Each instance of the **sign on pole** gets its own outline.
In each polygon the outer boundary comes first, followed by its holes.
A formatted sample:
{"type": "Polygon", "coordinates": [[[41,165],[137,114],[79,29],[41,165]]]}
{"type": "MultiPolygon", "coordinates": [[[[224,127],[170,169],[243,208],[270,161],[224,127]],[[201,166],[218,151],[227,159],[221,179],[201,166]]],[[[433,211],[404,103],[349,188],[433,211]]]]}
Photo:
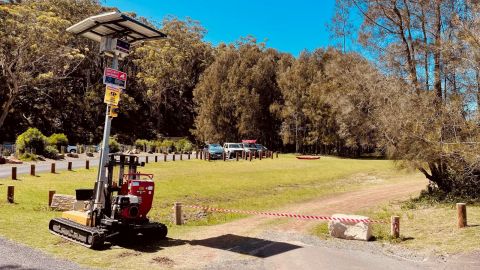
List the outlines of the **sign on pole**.
{"type": "Polygon", "coordinates": [[[110,85],[107,85],[106,88],[104,100],[104,103],[111,105],[117,106],[120,100],[121,89],[120,88],[116,88],[110,85]]]}
{"type": "Polygon", "coordinates": [[[103,83],[109,85],[111,85],[125,89],[126,87],[127,74],[123,72],[110,68],[106,68],[104,71],[103,83]]]}

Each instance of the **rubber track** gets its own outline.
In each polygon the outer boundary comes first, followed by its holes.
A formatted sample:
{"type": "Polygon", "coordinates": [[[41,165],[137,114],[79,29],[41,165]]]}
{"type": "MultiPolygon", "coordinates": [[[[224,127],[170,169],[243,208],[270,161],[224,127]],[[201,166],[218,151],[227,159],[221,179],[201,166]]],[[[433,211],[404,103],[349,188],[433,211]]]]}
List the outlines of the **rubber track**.
{"type": "Polygon", "coordinates": [[[80,244],[89,248],[93,248],[98,247],[103,244],[104,240],[104,232],[98,228],[85,226],[64,218],[55,218],[50,221],[49,225],[49,229],[51,233],[62,237],[70,241],[80,244]],[[82,232],[82,236],[85,236],[86,238],[85,242],[81,241],[68,235],[64,235],[63,233],[53,230],[54,224],[59,224],[62,228],[73,229],[77,232],[82,232]],[[87,242],[90,235],[92,238],[92,243],[90,244],[87,242]]]}

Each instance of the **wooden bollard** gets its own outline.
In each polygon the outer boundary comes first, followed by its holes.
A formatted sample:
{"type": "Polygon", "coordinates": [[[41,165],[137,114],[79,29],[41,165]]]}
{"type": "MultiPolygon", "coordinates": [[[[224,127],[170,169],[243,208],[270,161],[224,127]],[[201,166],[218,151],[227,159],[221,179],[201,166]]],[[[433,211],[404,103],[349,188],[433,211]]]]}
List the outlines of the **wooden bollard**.
{"type": "Polygon", "coordinates": [[[222,154],[222,157],[223,161],[226,161],[226,155],[224,151],[222,154]]]}
{"type": "Polygon", "coordinates": [[[191,153],[189,151],[188,156],[188,160],[192,159],[191,158],[191,153]]]}
{"type": "Polygon", "coordinates": [[[30,175],[35,176],[35,165],[33,164],[31,164],[30,169],[30,175]]]}
{"type": "Polygon", "coordinates": [[[55,173],[55,163],[51,163],[51,173],[55,173]]]}
{"type": "Polygon", "coordinates": [[[52,203],[53,197],[56,192],[55,190],[50,190],[48,196],[48,206],[50,207],[52,203]]]}
{"type": "Polygon", "coordinates": [[[175,153],[173,153],[172,156],[172,161],[175,161],[175,153]]]}
{"type": "Polygon", "coordinates": [[[277,153],[276,151],[276,157],[278,160],[279,155],[278,151],[277,153]]]}
{"type": "Polygon", "coordinates": [[[236,157],[236,161],[239,161],[239,153],[237,152],[235,153],[236,157]]]}
{"type": "Polygon", "coordinates": [[[203,151],[201,151],[199,152],[200,156],[200,160],[204,159],[203,158],[203,151]]]}
{"type": "Polygon", "coordinates": [[[10,203],[14,203],[14,186],[8,186],[7,191],[7,201],[10,203]]]}
{"type": "Polygon", "coordinates": [[[72,170],[72,162],[68,162],[68,169],[67,167],[68,171],[70,171],[72,170]]]}
{"type": "Polygon", "coordinates": [[[149,163],[149,157],[147,155],[145,158],[145,161],[146,159],[145,163],[149,163]]]}
{"type": "Polygon", "coordinates": [[[249,155],[249,161],[252,161],[252,153],[250,150],[249,155]]]}
{"type": "Polygon", "coordinates": [[[400,217],[398,216],[391,216],[391,237],[397,239],[395,238],[399,238],[400,234],[400,217]]]}
{"type": "Polygon", "coordinates": [[[155,162],[158,162],[158,156],[155,156],[155,162]]]}
{"type": "Polygon", "coordinates": [[[463,228],[467,226],[467,218],[466,203],[457,203],[456,205],[457,209],[458,223],[458,228],[463,228]]]}
{"type": "Polygon", "coordinates": [[[198,151],[196,151],[195,154],[195,159],[198,159],[198,151]]]}
{"type": "Polygon", "coordinates": [[[164,154],[164,162],[167,162],[167,154],[164,154]]]}
{"type": "Polygon", "coordinates": [[[85,167],[88,171],[89,168],[89,160],[86,160],[85,167]]]}
{"type": "Polygon", "coordinates": [[[174,205],[175,215],[175,224],[177,225],[181,225],[183,224],[182,209],[182,203],[177,202],[176,201],[174,205]]]}
{"type": "Polygon", "coordinates": [[[12,180],[17,180],[17,167],[12,167],[11,170],[11,176],[12,180]]]}
{"type": "Polygon", "coordinates": [[[270,158],[273,159],[273,151],[270,151],[270,158]]]}
{"type": "Polygon", "coordinates": [[[263,155],[262,151],[259,151],[259,160],[262,160],[262,155],[263,155]]]}
{"type": "Polygon", "coordinates": [[[183,153],[180,153],[180,157],[179,155],[180,159],[181,162],[183,159],[183,153]]]}

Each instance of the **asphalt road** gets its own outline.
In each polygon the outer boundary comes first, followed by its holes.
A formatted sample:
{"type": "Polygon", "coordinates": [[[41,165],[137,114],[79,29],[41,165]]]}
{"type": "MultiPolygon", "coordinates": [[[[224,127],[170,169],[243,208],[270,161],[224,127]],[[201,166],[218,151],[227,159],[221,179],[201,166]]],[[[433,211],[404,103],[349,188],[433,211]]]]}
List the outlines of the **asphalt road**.
{"type": "MultiPolygon", "coordinates": [[[[36,164],[36,173],[50,172],[51,168],[51,162],[40,162],[36,164]]],[[[19,165],[14,165],[17,169],[17,175],[28,174],[30,173],[30,164],[17,164],[19,165]]],[[[0,178],[11,178],[12,166],[0,166],[0,178]]],[[[85,168],[85,159],[81,159],[77,160],[71,160],[72,164],[72,169],[85,168]]],[[[68,161],[57,161],[55,166],[57,171],[67,170],[68,166],[68,161]]],[[[94,168],[98,167],[99,159],[94,157],[93,159],[89,159],[90,163],[90,168],[94,168]]],[[[163,162],[164,158],[163,154],[158,154],[158,162],[163,162]]],[[[155,155],[149,155],[149,162],[154,162],[155,155]]],[[[140,162],[145,162],[146,160],[145,156],[140,156],[140,162]]],[[[171,154],[167,156],[167,161],[171,161],[173,158],[171,154]]],[[[183,160],[187,159],[187,155],[183,155],[183,160]]],[[[179,155],[176,155],[176,160],[179,160],[179,155]]],[[[190,158],[194,158],[193,154],[190,158]]]]}
{"type": "Polygon", "coordinates": [[[66,270],[85,270],[87,269],[75,263],[55,258],[52,256],[26,246],[18,244],[0,237],[0,270],[66,270]]]}

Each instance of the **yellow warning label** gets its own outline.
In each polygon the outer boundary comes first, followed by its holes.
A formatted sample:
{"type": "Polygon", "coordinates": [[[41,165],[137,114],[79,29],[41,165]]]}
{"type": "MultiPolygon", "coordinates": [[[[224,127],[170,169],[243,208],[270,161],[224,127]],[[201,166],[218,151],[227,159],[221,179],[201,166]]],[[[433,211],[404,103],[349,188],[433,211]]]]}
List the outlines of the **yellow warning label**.
{"type": "Polygon", "coordinates": [[[121,89],[113,87],[109,85],[107,85],[106,88],[104,100],[104,103],[111,105],[118,105],[118,104],[120,100],[121,89]]]}
{"type": "Polygon", "coordinates": [[[113,118],[118,116],[118,106],[114,105],[113,104],[110,108],[109,112],[109,116],[113,118]]]}

